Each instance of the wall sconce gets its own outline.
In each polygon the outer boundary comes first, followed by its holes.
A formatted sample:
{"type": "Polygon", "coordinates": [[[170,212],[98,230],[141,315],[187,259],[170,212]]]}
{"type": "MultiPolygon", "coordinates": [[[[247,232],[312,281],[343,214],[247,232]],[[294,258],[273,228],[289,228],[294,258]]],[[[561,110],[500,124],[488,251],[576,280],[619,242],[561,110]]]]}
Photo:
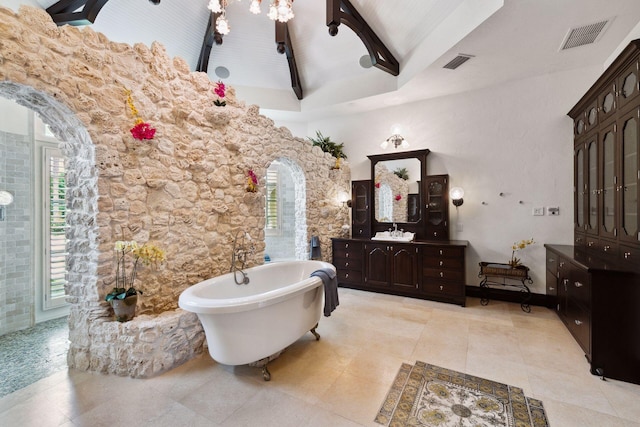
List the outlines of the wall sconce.
{"type": "Polygon", "coordinates": [[[4,221],[5,219],[5,207],[13,203],[14,199],[13,195],[9,192],[4,190],[0,190],[0,221],[4,221]]]}
{"type": "Polygon", "coordinates": [[[340,191],[338,194],[338,200],[342,205],[344,207],[346,206],[350,208],[352,205],[351,198],[348,193],[344,192],[345,191],[340,191]]]}
{"type": "Polygon", "coordinates": [[[399,134],[393,134],[382,143],[381,146],[385,150],[390,144],[394,146],[397,150],[398,147],[405,149],[409,147],[409,144],[406,139],[399,134]]]}
{"type": "Polygon", "coordinates": [[[454,206],[458,207],[462,205],[463,203],[464,190],[460,187],[452,187],[450,191],[450,197],[454,206]]]}

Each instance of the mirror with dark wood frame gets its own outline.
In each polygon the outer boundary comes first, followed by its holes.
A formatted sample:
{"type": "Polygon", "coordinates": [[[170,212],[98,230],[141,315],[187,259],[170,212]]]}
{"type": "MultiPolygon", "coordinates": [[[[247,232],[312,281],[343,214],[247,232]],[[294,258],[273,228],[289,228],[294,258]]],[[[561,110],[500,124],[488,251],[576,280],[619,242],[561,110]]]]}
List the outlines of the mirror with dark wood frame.
{"type": "Polygon", "coordinates": [[[379,231],[384,231],[392,228],[395,223],[399,229],[416,233],[416,239],[425,239],[425,220],[424,203],[426,196],[424,185],[427,174],[427,159],[430,149],[418,150],[368,156],[371,162],[371,199],[373,203],[371,213],[372,235],[379,231]]]}

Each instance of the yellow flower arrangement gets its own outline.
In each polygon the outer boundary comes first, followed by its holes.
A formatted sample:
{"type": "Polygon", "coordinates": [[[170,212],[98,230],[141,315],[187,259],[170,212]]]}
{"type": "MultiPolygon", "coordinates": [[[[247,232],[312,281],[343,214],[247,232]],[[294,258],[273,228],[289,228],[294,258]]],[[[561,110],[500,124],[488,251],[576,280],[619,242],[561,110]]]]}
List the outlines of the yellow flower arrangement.
{"type": "Polygon", "coordinates": [[[142,292],[134,287],[134,282],[136,277],[139,260],[146,265],[152,265],[156,267],[165,260],[165,252],[156,245],[149,243],[139,246],[135,240],[127,241],[120,240],[115,242],[114,250],[116,255],[116,284],[112,291],[106,295],[105,300],[110,301],[116,299],[122,300],[129,296],[133,295],[142,294],[142,292]],[[128,261],[132,263],[131,271],[127,275],[127,261],[131,256],[134,258],[128,261]]]}
{"type": "Polygon", "coordinates": [[[509,260],[509,264],[513,267],[517,267],[517,266],[521,265],[521,260],[515,256],[516,251],[525,249],[526,247],[535,243],[533,238],[529,239],[524,239],[519,242],[513,244],[512,247],[512,256],[510,262],[509,260]]]}

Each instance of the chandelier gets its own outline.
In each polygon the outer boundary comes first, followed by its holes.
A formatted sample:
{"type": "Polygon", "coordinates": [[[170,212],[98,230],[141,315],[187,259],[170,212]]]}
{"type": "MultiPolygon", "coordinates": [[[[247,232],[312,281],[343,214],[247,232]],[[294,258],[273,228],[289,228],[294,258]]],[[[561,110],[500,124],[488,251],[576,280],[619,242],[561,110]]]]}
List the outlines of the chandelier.
{"type": "MultiPolygon", "coordinates": [[[[294,0],[271,0],[267,16],[272,20],[282,22],[286,22],[293,18],[294,14],[292,8],[292,4],[294,0]]],[[[212,13],[219,14],[215,23],[216,31],[221,34],[225,35],[230,32],[230,27],[226,15],[226,8],[231,0],[209,0],[208,8],[212,13]]],[[[261,4],[262,0],[251,0],[249,11],[254,14],[261,14],[261,4]]]]}

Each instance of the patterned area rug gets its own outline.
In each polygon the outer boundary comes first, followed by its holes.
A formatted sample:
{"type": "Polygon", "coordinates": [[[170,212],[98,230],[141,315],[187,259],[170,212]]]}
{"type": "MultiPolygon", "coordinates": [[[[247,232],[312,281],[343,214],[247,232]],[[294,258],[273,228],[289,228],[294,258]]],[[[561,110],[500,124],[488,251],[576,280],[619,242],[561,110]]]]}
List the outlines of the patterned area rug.
{"type": "Polygon", "coordinates": [[[409,426],[465,427],[494,426],[521,427],[548,427],[548,421],[541,401],[526,397],[520,388],[488,380],[417,361],[415,365],[403,364],[375,420],[379,424],[392,427],[409,426]]]}

